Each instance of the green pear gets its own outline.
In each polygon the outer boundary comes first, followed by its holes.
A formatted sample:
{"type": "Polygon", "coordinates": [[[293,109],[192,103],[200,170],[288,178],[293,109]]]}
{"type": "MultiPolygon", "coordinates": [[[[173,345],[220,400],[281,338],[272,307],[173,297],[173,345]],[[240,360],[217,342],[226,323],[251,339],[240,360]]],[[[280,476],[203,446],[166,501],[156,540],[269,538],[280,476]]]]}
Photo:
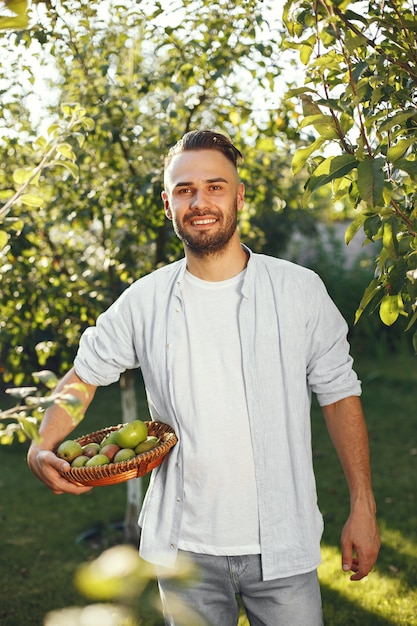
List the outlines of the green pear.
{"type": "Polygon", "coordinates": [[[148,436],[146,440],[138,444],[135,449],[134,448],[136,454],[140,454],[140,453],[149,451],[156,447],[159,443],[159,439],[155,436],[148,436]]]}
{"type": "Polygon", "coordinates": [[[71,462],[71,467],[74,468],[79,468],[84,466],[89,459],[91,457],[89,457],[85,455],[81,455],[77,457],[71,462]]]}
{"type": "Polygon", "coordinates": [[[106,455],[102,454],[96,454],[96,455],[88,459],[89,460],[85,463],[85,467],[89,467],[100,466],[105,465],[110,463],[109,459],[106,455]]]}
{"type": "Polygon", "coordinates": [[[60,458],[70,462],[74,459],[79,456],[83,453],[81,445],[77,441],[73,440],[64,440],[58,447],[56,451],[56,455],[60,458]]]}
{"type": "Polygon", "coordinates": [[[115,455],[112,462],[116,463],[129,460],[135,457],[135,452],[133,449],[127,448],[121,448],[115,455]]]}
{"type": "Polygon", "coordinates": [[[91,458],[97,454],[99,454],[98,453],[100,449],[100,445],[99,444],[94,442],[92,442],[85,444],[82,448],[83,452],[82,453],[90,458],[91,458]]]}
{"type": "Polygon", "coordinates": [[[146,439],[148,435],[148,430],[146,424],[140,420],[134,420],[125,424],[117,431],[113,441],[122,448],[128,448],[133,449],[140,443],[146,439]]]}

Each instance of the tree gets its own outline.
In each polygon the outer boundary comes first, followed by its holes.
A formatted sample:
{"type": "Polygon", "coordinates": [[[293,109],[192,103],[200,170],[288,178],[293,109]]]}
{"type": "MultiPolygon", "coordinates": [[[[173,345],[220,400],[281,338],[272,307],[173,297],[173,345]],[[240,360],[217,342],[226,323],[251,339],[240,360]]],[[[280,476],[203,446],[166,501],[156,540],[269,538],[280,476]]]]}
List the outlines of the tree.
{"type": "MultiPolygon", "coordinates": [[[[415,103],[417,80],[417,51],[415,43],[417,20],[413,3],[407,0],[370,1],[365,15],[362,2],[319,0],[312,3],[299,0],[288,0],[284,12],[284,20],[287,31],[284,45],[299,52],[301,62],[306,66],[304,86],[288,92],[287,96],[301,103],[300,131],[311,128],[310,145],[296,150],[292,163],[294,173],[300,172],[305,165],[309,167],[305,190],[305,200],[321,186],[331,184],[335,200],[348,199],[355,211],[355,217],[345,234],[347,244],[361,228],[369,241],[381,240],[381,251],[376,260],[375,277],[367,287],[357,310],[356,321],[367,306],[377,311],[385,325],[393,325],[401,316],[408,317],[407,331],[417,323],[417,223],[416,200],[417,162],[416,158],[417,114],[415,103]]],[[[417,330],[413,336],[414,347],[417,353],[417,330]]]]}
{"type": "MultiPolygon", "coordinates": [[[[257,199],[270,201],[284,187],[275,174],[288,159],[276,137],[281,117],[275,108],[259,107],[259,89],[266,103],[278,73],[278,44],[260,37],[260,28],[265,26],[261,18],[252,19],[260,3],[253,0],[243,3],[191,3],[184,0],[179,17],[165,13],[158,3],[152,11],[142,3],[114,4],[103,16],[99,6],[75,1],[49,5],[31,29],[13,37],[17,46],[29,46],[34,39],[47,45],[54,61],[61,104],[72,101],[88,113],[93,125],[82,143],[77,136],[69,137],[64,149],[67,155],[77,154],[77,179],[70,168],[63,180],[51,179],[46,169],[40,178],[41,204],[22,206],[20,215],[25,224],[19,236],[11,239],[3,254],[2,280],[4,331],[0,340],[6,381],[27,375],[40,365],[59,372],[71,364],[81,332],[135,279],[179,255],[180,246],[165,222],[160,198],[164,153],[185,131],[198,126],[215,126],[228,131],[236,141],[250,144],[247,170],[263,168],[261,183],[248,194],[248,208],[255,206],[257,199]],[[259,156],[269,162],[267,170],[259,156]]],[[[127,421],[136,415],[132,372],[121,376],[123,420],[127,421]]],[[[14,170],[6,158],[10,144],[4,143],[5,172],[14,170]]],[[[28,168],[31,155],[23,149],[23,159],[28,168]]],[[[48,111],[52,119],[56,116],[56,104],[48,111]]],[[[13,100],[9,108],[12,122],[15,104],[13,100]]],[[[131,501],[140,502],[136,494],[131,501]]],[[[291,116],[291,105],[285,114],[291,116]]]]}

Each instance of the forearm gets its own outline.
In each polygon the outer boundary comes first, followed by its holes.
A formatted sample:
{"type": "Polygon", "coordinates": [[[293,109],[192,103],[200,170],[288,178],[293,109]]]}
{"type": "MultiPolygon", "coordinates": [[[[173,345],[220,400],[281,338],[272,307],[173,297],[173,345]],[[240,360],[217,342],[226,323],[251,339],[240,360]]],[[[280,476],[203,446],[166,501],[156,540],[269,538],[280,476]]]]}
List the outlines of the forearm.
{"type": "MultiPolygon", "coordinates": [[[[55,404],[47,409],[46,411],[39,430],[41,437],[41,441],[38,447],[45,449],[52,450],[72,432],[76,426],[69,412],[62,406],[55,404]]],[[[81,385],[81,388],[73,387],[68,389],[68,393],[79,398],[82,404],[82,410],[84,414],[95,395],[95,387],[82,382],[72,368],[59,382],[54,392],[62,392],[70,385],[81,385]]]]}
{"type": "Polygon", "coordinates": [[[329,431],[342,465],[347,481],[350,493],[350,515],[343,529],[341,538],[342,556],[342,564],[344,572],[350,570],[354,572],[350,580],[360,580],[370,572],[377,558],[380,545],[379,531],[376,516],[376,507],[372,487],[368,436],[360,401],[358,397],[350,397],[333,404],[323,407],[323,411],[329,431]]]}
{"type": "Polygon", "coordinates": [[[333,404],[323,407],[323,411],[329,432],[341,463],[348,484],[352,507],[359,502],[363,503],[368,502],[375,513],[375,504],[372,489],[368,434],[359,397],[351,396],[333,404]]]}

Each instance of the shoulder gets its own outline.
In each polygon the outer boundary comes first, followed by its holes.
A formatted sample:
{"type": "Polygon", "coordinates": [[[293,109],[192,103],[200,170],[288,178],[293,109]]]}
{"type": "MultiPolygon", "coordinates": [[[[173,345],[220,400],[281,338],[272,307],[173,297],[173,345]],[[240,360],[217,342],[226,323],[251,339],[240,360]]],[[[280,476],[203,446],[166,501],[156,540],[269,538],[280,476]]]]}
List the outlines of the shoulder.
{"type": "Polygon", "coordinates": [[[177,282],[185,270],[185,259],[180,259],[180,260],[161,267],[146,275],[136,280],[124,293],[129,296],[136,294],[157,291],[160,293],[165,289],[170,287],[177,282]]]}
{"type": "Polygon", "coordinates": [[[319,277],[313,270],[284,259],[278,258],[256,253],[251,253],[251,259],[253,262],[256,274],[265,273],[275,278],[275,279],[295,281],[302,283],[308,283],[322,281],[319,277]]]}

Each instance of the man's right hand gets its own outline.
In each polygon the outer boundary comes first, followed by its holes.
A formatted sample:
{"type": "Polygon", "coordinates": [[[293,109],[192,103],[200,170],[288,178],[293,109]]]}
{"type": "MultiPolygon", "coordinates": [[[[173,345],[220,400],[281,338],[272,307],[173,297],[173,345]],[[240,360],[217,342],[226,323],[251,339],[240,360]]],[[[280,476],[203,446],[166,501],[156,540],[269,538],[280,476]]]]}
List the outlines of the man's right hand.
{"type": "Polygon", "coordinates": [[[70,468],[70,464],[66,461],[57,457],[53,451],[40,448],[32,443],[28,453],[27,460],[29,467],[34,474],[55,494],[71,493],[77,495],[91,491],[92,487],[74,484],[61,476],[60,471],[67,470],[70,468]]]}

